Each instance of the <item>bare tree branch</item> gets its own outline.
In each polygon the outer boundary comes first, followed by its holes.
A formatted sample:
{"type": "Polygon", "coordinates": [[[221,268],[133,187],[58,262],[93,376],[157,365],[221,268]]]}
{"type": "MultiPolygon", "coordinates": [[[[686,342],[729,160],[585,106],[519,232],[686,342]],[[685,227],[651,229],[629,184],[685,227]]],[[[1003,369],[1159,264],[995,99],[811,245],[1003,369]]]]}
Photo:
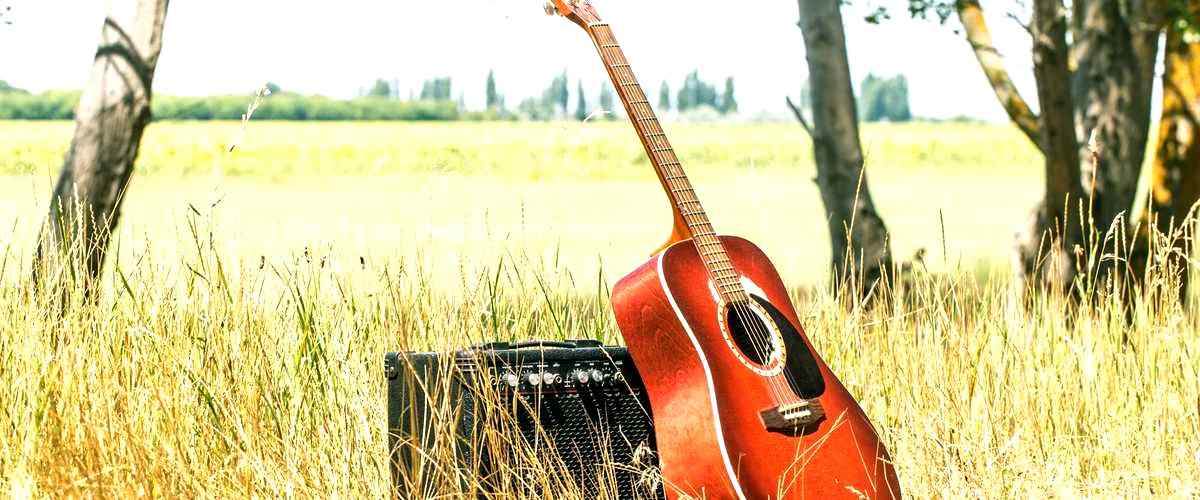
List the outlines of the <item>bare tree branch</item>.
{"type": "Polygon", "coordinates": [[[966,36],[982,69],[989,81],[1000,103],[1010,118],[1038,149],[1043,149],[1040,139],[1041,135],[1038,116],[1034,114],[1013,83],[1006,68],[1002,57],[995,48],[981,8],[977,0],[965,0],[956,4],[960,20],[965,29],[966,36]]]}
{"type": "Polygon", "coordinates": [[[809,136],[814,140],[816,140],[816,136],[815,136],[812,128],[804,117],[803,112],[798,106],[793,103],[789,96],[785,97],[786,103],[809,136]]]}

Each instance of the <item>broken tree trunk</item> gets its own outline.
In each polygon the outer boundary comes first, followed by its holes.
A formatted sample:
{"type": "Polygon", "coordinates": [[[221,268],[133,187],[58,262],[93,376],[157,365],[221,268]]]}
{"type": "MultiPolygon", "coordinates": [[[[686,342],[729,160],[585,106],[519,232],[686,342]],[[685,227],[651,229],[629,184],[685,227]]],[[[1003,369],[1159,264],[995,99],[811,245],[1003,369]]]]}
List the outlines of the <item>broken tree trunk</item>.
{"type": "Polygon", "coordinates": [[[851,82],[839,0],[799,0],[800,25],[805,45],[811,95],[812,125],[808,126],[801,113],[796,113],[812,137],[817,174],[816,180],[822,197],[832,244],[832,270],[839,283],[849,283],[861,297],[869,292],[876,283],[887,278],[892,266],[890,247],[886,226],[874,207],[863,166],[863,155],[860,146],[856,104],[851,82]]]}
{"type": "Polygon", "coordinates": [[[76,128],[51,200],[49,212],[37,250],[34,275],[35,284],[52,280],[75,280],[89,290],[101,271],[111,233],[119,217],[122,198],[130,178],[144,129],[150,120],[151,84],[162,44],[162,36],[168,0],[135,0],[113,9],[104,21],[101,37],[89,79],[75,111],[76,128]]]}

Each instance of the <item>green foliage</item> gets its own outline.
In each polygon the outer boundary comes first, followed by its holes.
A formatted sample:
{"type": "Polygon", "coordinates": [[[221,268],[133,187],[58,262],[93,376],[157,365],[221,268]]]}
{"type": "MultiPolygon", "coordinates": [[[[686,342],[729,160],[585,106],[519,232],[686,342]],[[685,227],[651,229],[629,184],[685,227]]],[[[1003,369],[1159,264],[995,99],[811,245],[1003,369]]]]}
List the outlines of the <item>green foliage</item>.
{"type": "Polygon", "coordinates": [[[554,105],[550,102],[545,100],[531,97],[521,101],[517,108],[518,115],[530,120],[543,121],[553,119],[555,115],[554,105]]]}
{"type": "Polygon", "coordinates": [[[567,75],[565,71],[562,74],[555,77],[545,91],[543,92],[542,99],[544,106],[548,107],[552,116],[561,115],[565,115],[567,111],[569,101],[567,75]]]}
{"type": "Polygon", "coordinates": [[[859,107],[862,121],[870,122],[881,121],[904,122],[912,119],[908,98],[907,80],[902,74],[886,80],[869,73],[862,83],[859,102],[859,107]]]}
{"type": "Polygon", "coordinates": [[[662,81],[660,86],[658,108],[660,112],[665,112],[671,110],[670,92],[669,85],[666,81],[662,81]]]}
{"type": "Polygon", "coordinates": [[[554,119],[567,116],[569,101],[569,96],[567,75],[565,70],[561,75],[555,76],[539,98],[526,98],[517,107],[518,114],[527,119],[541,121],[554,119]]]}
{"type": "Polygon", "coordinates": [[[451,78],[447,77],[442,77],[424,81],[420,95],[420,100],[437,101],[448,101],[452,100],[452,89],[451,78]]]}
{"type": "Polygon", "coordinates": [[[392,90],[390,84],[386,81],[382,79],[377,79],[370,89],[367,93],[367,96],[388,98],[392,95],[392,90]]]}
{"type": "Polygon", "coordinates": [[[49,91],[34,95],[19,90],[0,92],[0,119],[15,119],[26,120],[35,119],[44,120],[48,119],[63,120],[74,118],[74,109],[79,100],[80,92],[76,91],[49,91]]]}
{"type": "MultiPolygon", "coordinates": [[[[319,96],[305,96],[289,93],[271,94],[254,113],[253,120],[406,120],[418,121],[459,119],[460,115],[457,105],[451,101],[399,101],[379,96],[370,96],[348,100],[337,100],[319,96]]],[[[153,98],[153,116],[160,120],[237,120],[245,111],[250,99],[239,96],[189,97],[160,96],[153,98]]]]}
{"type": "Polygon", "coordinates": [[[12,86],[7,82],[3,80],[0,80],[0,94],[13,93],[28,94],[29,92],[23,89],[17,88],[12,86]]]}
{"type": "Polygon", "coordinates": [[[701,80],[697,70],[689,74],[685,79],[683,86],[678,93],[676,104],[678,111],[683,112],[703,106],[708,106],[714,108],[719,108],[718,103],[717,91],[714,86],[701,80]]]}
{"type": "Polygon", "coordinates": [[[614,101],[615,101],[613,88],[607,80],[602,83],[599,95],[599,105],[602,110],[606,112],[605,117],[608,119],[615,118],[617,111],[614,106],[614,101]]]}
{"type": "Polygon", "coordinates": [[[585,120],[589,114],[589,111],[583,86],[581,79],[578,83],[577,92],[577,107],[575,113],[575,118],[580,121],[585,120]]]}
{"type": "Polygon", "coordinates": [[[486,82],[486,89],[485,93],[486,97],[486,108],[489,110],[501,110],[504,108],[503,97],[498,91],[493,71],[489,70],[486,82]]]}
{"type": "MultiPolygon", "coordinates": [[[[683,84],[678,93],[675,107],[680,113],[707,107],[725,114],[737,112],[737,103],[734,93],[733,77],[726,78],[723,94],[719,95],[715,86],[704,81],[699,76],[698,69],[686,76],[683,84]]],[[[660,89],[660,108],[665,100],[669,100],[669,91],[665,82],[660,89]]]]}
{"type": "Polygon", "coordinates": [[[724,92],[721,99],[719,108],[722,114],[736,113],[738,109],[737,101],[735,97],[733,77],[727,77],[725,83],[724,92]]]}

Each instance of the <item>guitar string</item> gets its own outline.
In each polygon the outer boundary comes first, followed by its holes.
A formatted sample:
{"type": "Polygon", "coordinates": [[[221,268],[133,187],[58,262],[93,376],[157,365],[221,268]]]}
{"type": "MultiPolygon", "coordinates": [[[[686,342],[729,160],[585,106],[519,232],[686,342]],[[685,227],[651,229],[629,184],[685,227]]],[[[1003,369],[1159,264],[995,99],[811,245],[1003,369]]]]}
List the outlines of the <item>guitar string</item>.
{"type": "MultiPolygon", "coordinates": [[[[685,184],[685,180],[677,158],[673,157],[673,152],[660,126],[656,132],[644,123],[657,124],[657,120],[653,115],[653,110],[649,109],[650,116],[640,118],[635,104],[644,104],[642,99],[629,100],[634,112],[634,120],[651,132],[647,135],[652,146],[651,154],[657,162],[663,165],[665,172],[664,178],[679,204],[683,206],[685,221],[701,227],[696,236],[702,255],[708,261],[711,255],[704,251],[709,245],[715,245],[719,251],[715,254],[720,258],[717,262],[724,264],[730,263],[709,223],[701,217],[702,209],[691,188],[685,184]],[[687,204],[695,204],[698,210],[694,212],[686,211],[687,204]],[[689,216],[702,218],[698,223],[688,220],[689,216]],[[663,143],[660,149],[654,137],[660,137],[663,143]],[[671,167],[679,170],[679,174],[670,171],[671,167]],[[661,161],[660,156],[666,159],[661,161]]],[[[749,303],[749,297],[742,290],[741,297],[735,297],[730,302],[741,323],[749,329],[760,355],[769,360],[769,353],[764,352],[771,343],[768,339],[770,335],[759,327],[758,322],[748,320],[748,315],[753,315],[752,308],[739,303],[743,301],[749,303]]],[[[618,78],[618,84],[623,90],[626,86],[640,91],[635,78],[630,74],[630,81],[624,81],[624,75],[620,75],[620,68],[630,68],[619,50],[613,50],[612,59],[619,61],[611,65],[618,78]]],[[[723,266],[710,272],[724,294],[735,295],[725,289],[728,285],[724,280],[737,279],[735,274],[731,268],[723,266]],[[731,275],[721,275],[722,270],[731,275]]],[[[601,43],[613,42],[610,45],[617,46],[611,35],[601,43]]],[[[597,35],[602,36],[603,32],[597,30],[597,35]]]]}
{"type": "MultiPolygon", "coordinates": [[[[714,244],[718,250],[715,254],[722,258],[716,262],[723,264],[730,263],[719,240],[715,236],[710,223],[702,216],[703,210],[691,187],[687,185],[677,158],[668,157],[666,153],[674,153],[659,126],[658,131],[645,134],[651,146],[650,154],[664,169],[664,178],[673,197],[684,209],[683,215],[686,223],[700,227],[695,236],[699,252],[706,261],[706,269],[724,294],[731,295],[728,307],[732,308],[740,323],[747,329],[755,349],[764,361],[769,361],[773,352],[770,334],[764,330],[765,326],[749,319],[755,315],[748,295],[742,289],[731,292],[723,289],[728,286],[723,280],[736,279],[736,273],[729,267],[707,268],[715,266],[709,260],[711,256],[704,251],[707,245],[714,244]],[[688,203],[696,204],[697,212],[685,211],[688,203]],[[688,220],[689,216],[699,217],[698,223],[688,220]],[[669,165],[680,171],[678,175],[670,171],[669,165]],[[733,276],[721,276],[719,271],[725,271],[733,276]],[[656,144],[655,137],[659,137],[663,144],[656,144]],[[691,199],[686,199],[685,194],[692,195],[691,199]],[[664,162],[659,156],[668,159],[664,162]],[[676,189],[682,183],[682,189],[676,189]],[[709,237],[713,241],[704,241],[709,237]],[[742,296],[735,296],[738,291],[742,296]]],[[[609,48],[613,54],[608,57],[620,62],[608,65],[616,77],[623,98],[627,92],[626,87],[641,91],[640,87],[609,29],[607,40],[601,40],[604,32],[594,27],[602,56],[606,55],[602,49],[609,48]],[[625,82],[620,70],[623,66],[629,74],[630,80],[625,82]]],[[[641,99],[625,99],[631,110],[636,125],[651,131],[645,123],[658,124],[652,109],[648,109],[649,117],[638,117],[636,104],[647,104],[643,91],[641,99]]],[[[786,382],[781,383],[776,376],[765,376],[777,403],[784,399],[784,394],[795,392],[787,389],[786,382]]],[[[782,346],[774,346],[781,350],[782,346]]]]}
{"type": "MultiPolygon", "coordinates": [[[[659,126],[658,131],[643,135],[649,140],[652,159],[662,165],[664,170],[664,179],[677,202],[684,207],[683,219],[691,225],[698,225],[701,229],[696,236],[699,253],[708,260],[710,255],[703,251],[708,244],[715,244],[718,249],[717,254],[722,257],[725,263],[729,262],[727,256],[723,255],[723,249],[707,221],[701,216],[703,208],[694,196],[694,192],[685,182],[677,158],[668,157],[666,153],[674,153],[659,126]],[[686,212],[687,203],[696,203],[697,209],[696,213],[686,212]],[[698,223],[687,220],[691,214],[701,218],[698,223]],[[669,170],[666,166],[674,166],[679,172],[678,176],[669,170]],[[660,149],[654,137],[660,137],[663,143],[660,149]],[[677,189],[672,184],[683,184],[683,189],[677,189]],[[685,194],[692,194],[692,199],[686,199],[685,194]],[[713,237],[713,241],[703,241],[707,237],[713,237]],[[659,156],[669,159],[664,162],[659,156]]],[[[651,130],[645,123],[656,123],[652,108],[648,110],[649,117],[639,117],[636,104],[645,104],[644,91],[641,99],[630,99],[625,93],[632,94],[626,88],[640,89],[627,61],[619,50],[612,50],[613,55],[608,56],[614,60],[620,55],[620,62],[608,65],[616,78],[623,97],[630,107],[636,125],[640,125],[647,130],[651,130]],[[626,82],[620,71],[622,67],[628,69],[630,80],[626,82]]],[[[742,300],[749,303],[749,297],[743,292],[743,297],[735,297],[730,304],[740,323],[749,330],[751,340],[763,361],[769,361],[771,357],[769,334],[760,328],[765,327],[747,317],[755,315],[749,306],[741,304],[742,300]]],[[[722,289],[722,293],[731,294],[723,288],[727,285],[721,280],[737,278],[730,268],[721,267],[714,270],[706,269],[715,281],[722,289]],[[720,271],[728,272],[734,276],[719,276],[720,271]]],[[[784,399],[784,394],[791,392],[773,376],[766,376],[768,384],[777,403],[784,399]]],[[[602,56],[604,56],[604,48],[614,49],[618,46],[610,33],[607,40],[599,40],[603,35],[602,30],[595,29],[602,56]]]]}
{"type": "MultiPolygon", "coordinates": [[[[690,226],[698,226],[701,230],[695,235],[698,252],[705,261],[707,272],[724,294],[730,295],[728,307],[732,308],[739,321],[748,331],[752,343],[763,361],[770,361],[776,349],[782,365],[784,345],[774,345],[771,334],[765,330],[766,325],[749,319],[755,315],[751,298],[742,290],[727,291],[723,280],[736,279],[736,274],[731,267],[726,267],[730,262],[723,246],[703,214],[703,209],[683,174],[676,157],[660,126],[657,132],[643,133],[650,147],[648,152],[663,170],[664,180],[672,196],[682,209],[681,214],[690,226]],[[711,256],[705,252],[705,246],[715,244],[718,251],[713,254],[721,258],[715,262],[722,264],[719,268],[709,261],[711,256]],[[686,204],[696,204],[696,212],[687,211],[686,204]],[[679,173],[672,173],[667,166],[673,166],[679,173]],[[727,272],[733,276],[720,276],[719,271],[727,272]],[[663,144],[654,144],[657,136],[663,144]],[[710,236],[712,241],[703,241],[710,236]],[[698,218],[690,222],[689,217],[698,218]],[[742,297],[736,297],[738,291],[742,297]],[[688,200],[686,194],[692,195],[688,200]]],[[[611,32],[605,24],[589,25],[595,37],[602,56],[606,56],[604,49],[612,51],[607,57],[617,62],[608,65],[614,76],[620,93],[631,110],[634,125],[647,130],[652,130],[645,123],[658,123],[648,102],[611,32]],[[637,111],[638,103],[647,106],[649,116],[641,117],[637,111]],[[643,95],[640,99],[630,99],[631,94],[630,87],[643,95]],[[628,73],[629,81],[624,81],[620,68],[628,73]]],[[[783,395],[795,393],[786,380],[781,382],[777,375],[765,376],[777,405],[788,398],[783,395]]],[[[789,380],[786,366],[780,366],[780,372],[789,380]]]]}

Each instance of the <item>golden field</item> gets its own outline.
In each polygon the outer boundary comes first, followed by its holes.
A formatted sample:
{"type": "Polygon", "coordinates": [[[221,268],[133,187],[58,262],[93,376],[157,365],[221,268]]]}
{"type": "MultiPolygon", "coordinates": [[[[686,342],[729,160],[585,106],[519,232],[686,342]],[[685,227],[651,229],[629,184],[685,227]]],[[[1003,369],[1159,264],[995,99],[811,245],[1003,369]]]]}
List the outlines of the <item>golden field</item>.
{"type": "MultiPolygon", "coordinates": [[[[0,122],[0,429],[0,492],[12,496],[385,496],[388,486],[381,355],[391,350],[445,348],[484,340],[537,337],[619,339],[607,304],[607,289],[665,239],[669,221],[663,197],[631,131],[623,123],[535,124],[250,123],[243,137],[238,123],[155,123],[146,133],[99,303],[78,296],[63,315],[26,285],[35,235],[71,132],[71,123],[0,122]]],[[[877,125],[863,130],[872,194],[892,233],[898,258],[928,250],[885,305],[865,310],[838,302],[827,292],[828,243],[808,140],[792,125],[676,124],[667,128],[718,230],[755,240],[772,258],[795,293],[796,307],[820,354],[862,404],[892,453],[905,493],[915,497],[1200,496],[1200,341],[1195,312],[1154,300],[1138,302],[1128,320],[1103,297],[1074,311],[1046,298],[1025,309],[1010,298],[1006,265],[1014,228],[1040,194],[1039,157],[1020,134],[1006,126],[953,124],[877,125]]],[[[557,495],[577,497],[567,485],[557,495]]]]}

